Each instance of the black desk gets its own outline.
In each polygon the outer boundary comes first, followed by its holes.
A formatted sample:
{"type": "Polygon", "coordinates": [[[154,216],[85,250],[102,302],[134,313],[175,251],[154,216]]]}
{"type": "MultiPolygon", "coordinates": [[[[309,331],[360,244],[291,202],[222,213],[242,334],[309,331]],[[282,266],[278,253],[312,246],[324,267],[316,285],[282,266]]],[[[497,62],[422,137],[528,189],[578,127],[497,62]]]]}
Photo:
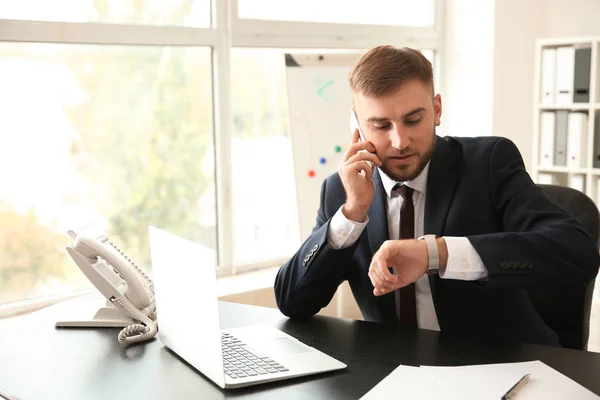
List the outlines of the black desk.
{"type": "Polygon", "coordinates": [[[117,342],[118,329],[93,329],[53,328],[61,309],[84,304],[83,299],[76,299],[21,317],[0,323],[0,388],[23,400],[49,399],[218,399],[244,397],[255,399],[358,399],[400,364],[453,365],[540,360],[600,395],[600,354],[534,345],[494,342],[460,337],[423,330],[409,330],[356,321],[316,316],[308,321],[290,321],[274,309],[226,303],[221,303],[223,327],[231,327],[261,323],[270,324],[327,353],[348,365],[346,370],[230,391],[222,391],[164,347],[158,339],[126,348],[117,342]]]}

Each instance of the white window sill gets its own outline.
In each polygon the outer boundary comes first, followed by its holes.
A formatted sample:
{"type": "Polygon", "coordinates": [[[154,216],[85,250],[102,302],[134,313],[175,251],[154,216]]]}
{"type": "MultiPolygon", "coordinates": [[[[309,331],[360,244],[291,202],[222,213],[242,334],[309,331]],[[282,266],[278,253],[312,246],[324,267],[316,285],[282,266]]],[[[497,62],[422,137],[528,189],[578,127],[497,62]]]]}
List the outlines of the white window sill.
{"type": "MultiPolygon", "coordinates": [[[[280,267],[276,266],[230,276],[217,277],[217,293],[219,298],[226,296],[238,294],[273,287],[276,275],[280,267]]],[[[0,319],[26,314],[69,299],[98,292],[92,286],[91,288],[62,294],[26,300],[0,305],[0,319]]]]}
{"type": "Polygon", "coordinates": [[[276,266],[230,276],[219,277],[217,281],[217,293],[219,297],[248,292],[268,288],[272,288],[274,284],[276,275],[280,268],[280,266],[276,266]]]}

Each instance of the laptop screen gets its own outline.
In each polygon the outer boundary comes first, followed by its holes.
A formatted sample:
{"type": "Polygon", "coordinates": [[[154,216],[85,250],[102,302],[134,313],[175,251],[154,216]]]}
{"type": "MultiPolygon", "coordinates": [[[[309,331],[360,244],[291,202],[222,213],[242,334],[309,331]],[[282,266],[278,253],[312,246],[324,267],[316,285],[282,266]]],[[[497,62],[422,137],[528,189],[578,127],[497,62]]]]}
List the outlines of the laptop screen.
{"type": "Polygon", "coordinates": [[[149,228],[151,256],[155,293],[159,340],[182,358],[220,386],[224,385],[224,375],[221,342],[221,334],[216,275],[216,251],[152,226],[149,228]]]}

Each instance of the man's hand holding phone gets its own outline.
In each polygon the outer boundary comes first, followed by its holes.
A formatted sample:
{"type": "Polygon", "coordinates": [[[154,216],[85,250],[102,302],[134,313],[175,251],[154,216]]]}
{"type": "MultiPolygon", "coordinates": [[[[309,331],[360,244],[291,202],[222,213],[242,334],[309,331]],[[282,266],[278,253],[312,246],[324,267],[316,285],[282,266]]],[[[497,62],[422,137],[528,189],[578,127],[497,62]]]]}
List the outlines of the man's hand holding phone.
{"type": "Polygon", "coordinates": [[[351,143],[338,167],[338,173],[341,179],[346,192],[347,201],[342,211],[347,219],[357,222],[361,222],[365,220],[367,212],[373,200],[375,192],[375,187],[372,180],[373,166],[382,166],[381,162],[375,153],[375,147],[369,142],[360,139],[360,134],[359,129],[354,129],[351,143]]]}

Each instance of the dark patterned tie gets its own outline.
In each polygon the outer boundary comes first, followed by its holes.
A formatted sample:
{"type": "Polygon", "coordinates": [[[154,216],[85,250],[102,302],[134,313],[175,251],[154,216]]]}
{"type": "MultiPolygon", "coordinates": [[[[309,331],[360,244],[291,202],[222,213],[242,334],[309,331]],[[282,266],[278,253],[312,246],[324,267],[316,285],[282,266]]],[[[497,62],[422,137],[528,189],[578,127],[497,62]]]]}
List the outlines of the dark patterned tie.
{"type": "MultiPolygon", "coordinates": [[[[415,295],[415,283],[411,284],[398,290],[400,292],[395,294],[396,298],[396,306],[400,313],[400,325],[403,326],[417,328],[416,302],[415,295]]],[[[413,189],[404,185],[396,187],[397,192],[403,199],[402,205],[400,211],[400,239],[414,239],[414,207],[412,199],[413,189]]]]}

